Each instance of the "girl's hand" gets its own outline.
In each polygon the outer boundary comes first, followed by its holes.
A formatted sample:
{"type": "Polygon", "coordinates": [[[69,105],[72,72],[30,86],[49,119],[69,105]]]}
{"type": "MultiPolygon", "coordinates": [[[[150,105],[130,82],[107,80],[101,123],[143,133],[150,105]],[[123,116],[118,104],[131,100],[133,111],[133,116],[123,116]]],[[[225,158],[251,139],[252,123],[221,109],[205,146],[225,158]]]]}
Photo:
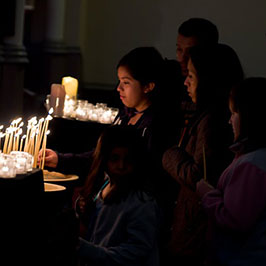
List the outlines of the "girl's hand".
{"type": "MultiPolygon", "coordinates": [[[[56,167],[58,163],[58,156],[56,152],[50,149],[46,149],[45,154],[45,166],[49,167],[56,168],[56,167]]],[[[38,156],[37,164],[39,165],[41,163],[43,156],[42,158],[43,153],[43,150],[40,150],[38,156]]]]}

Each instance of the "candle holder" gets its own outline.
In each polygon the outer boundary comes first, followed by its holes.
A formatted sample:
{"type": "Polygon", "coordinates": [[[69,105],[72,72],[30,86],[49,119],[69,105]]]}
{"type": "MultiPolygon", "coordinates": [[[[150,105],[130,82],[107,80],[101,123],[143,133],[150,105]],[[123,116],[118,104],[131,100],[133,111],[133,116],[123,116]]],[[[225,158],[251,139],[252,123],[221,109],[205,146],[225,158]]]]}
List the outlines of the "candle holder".
{"type": "Polygon", "coordinates": [[[2,152],[0,155],[0,176],[4,178],[12,178],[16,176],[16,169],[15,160],[13,156],[8,154],[4,154],[2,152]]]}
{"type": "Polygon", "coordinates": [[[33,167],[34,157],[30,154],[26,152],[22,151],[13,151],[9,154],[11,155],[15,158],[16,164],[17,174],[24,174],[24,173],[32,171],[33,167]]]}

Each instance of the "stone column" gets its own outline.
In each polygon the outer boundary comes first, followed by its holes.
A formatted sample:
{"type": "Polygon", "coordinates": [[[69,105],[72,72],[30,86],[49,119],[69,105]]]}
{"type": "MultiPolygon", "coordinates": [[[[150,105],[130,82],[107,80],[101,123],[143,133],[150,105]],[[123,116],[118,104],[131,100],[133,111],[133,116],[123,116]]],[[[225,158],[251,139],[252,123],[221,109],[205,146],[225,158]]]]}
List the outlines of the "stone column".
{"type": "Polygon", "coordinates": [[[46,95],[50,93],[52,83],[61,83],[64,76],[73,76],[79,79],[81,70],[80,63],[80,50],[76,41],[80,39],[75,37],[79,34],[79,23],[77,21],[80,16],[79,4],[81,0],[39,0],[36,4],[34,10],[29,18],[27,31],[28,35],[27,50],[29,54],[30,62],[26,75],[26,82],[28,89],[38,95],[39,99],[45,99],[46,95]]]}
{"type": "Polygon", "coordinates": [[[66,64],[66,57],[68,52],[64,40],[64,34],[65,12],[65,0],[47,0],[47,16],[45,38],[43,47],[44,65],[44,93],[49,95],[51,86],[54,83],[61,83],[62,77],[66,75],[66,70],[65,72],[66,64]]]}
{"type": "Polygon", "coordinates": [[[81,61],[82,59],[80,45],[80,30],[81,8],[81,0],[77,0],[73,1],[69,0],[67,8],[66,13],[68,19],[65,24],[65,39],[68,51],[68,74],[78,79],[79,83],[78,94],[81,94],[82,86],[82,76],[81,61]]]}
{"type": "Polygon", "coordinates": [[[65,12],[65,0],[47,0],[47,17],[46,26],[45,41],[46,45],[52,49],[56,50],[56,48],[61,49],[65,46],[63,45],[64,41],[64,34],[65,12]]]}
{"type": "MultiPolygon", "coordinates": [[[[24,77],[25,67],[28,62],[27,54],[23,42],[24,18],[24,10],[25,0],[16,0],[15,5],[15,19],[14,34],[11,36],[6,36],[3,38],[2,55],[3,60],[2,65],[2,77],[1,81],[0,104],[0,119],[6,121],[13,120],[14,117],[21,116],[23,113],[23,101],[24,81],[24,77]]],[[[6,10],[6,12],[10,12],[10,10],[6,10]]]]}
{"type": "Polygon", "coordinates": [[[47,94],[49,91],[52,83],[61,83],[63,76],[73,76],[80,81],[81,65],[79,41],[79,34],[80,0],[71,1],[61,0],[47,0],[47,14],[46,29],[44,47],[45,60],[47,83],[46,82],[47,94]]]}

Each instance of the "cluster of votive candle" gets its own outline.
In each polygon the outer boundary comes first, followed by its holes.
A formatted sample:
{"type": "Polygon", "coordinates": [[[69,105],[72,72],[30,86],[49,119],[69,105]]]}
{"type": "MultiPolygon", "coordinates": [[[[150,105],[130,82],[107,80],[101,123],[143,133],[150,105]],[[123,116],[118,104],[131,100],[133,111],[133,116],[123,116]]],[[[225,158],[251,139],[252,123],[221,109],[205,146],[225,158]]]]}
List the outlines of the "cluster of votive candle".
{"type": "MultiPolygon", "coordinates": [[[[0,149],[1,153],[0,162],[0,177],[5,176],[9,177],[14,176],[14,173],[24,173],[28,171],[33,168],[37,168],[37,164],[38,156],[40,151],[45,152],[47,141],[47,136],[50,132],[48,129],[49,122],[52,118],[51,113],[52,115],[53,110],[51,108],[46,118],[41,118],[37,121],[37,117],[32,117],[28,122],[27,127],[26,134],[23,135],[23,127],[24,123],[20,121],[23,119],[20,118],[13,120],[9,127],[4,129],[4,126],[0,126],[0,149]],[[24,161],[27,166],[20,166],[21,163],[23,165],[24,161]],[[30,166],[31,162],[32,160],[32,166],[30,166]]],[[[42,159],[39,165],[40,168],[44,169],[44,159],[45,157],[43,153],[42,159]]]]}
{"type": "Polygon", "coordinates": [[[1,152],[0,155],[0,177],[9,178],[15,177],[18,174],[24,174],[33,170],[33,155],[29,154],[28,152],[20,151],[11,151],[10,154],[5,154],[1,152]]]}
{"type": "Polygon", "coordinates": [[[66,97],[64,105],[64,116],[67,117],[75,118],[79,120],[88,121],[93,121],[101,123],[111,124],[114,120],[116,116],[118,113],[118,108],[108,107],[106,103],[98,103],[94,104],[90,103],[86,100],[74,100],[70,98],[66,97]]]}

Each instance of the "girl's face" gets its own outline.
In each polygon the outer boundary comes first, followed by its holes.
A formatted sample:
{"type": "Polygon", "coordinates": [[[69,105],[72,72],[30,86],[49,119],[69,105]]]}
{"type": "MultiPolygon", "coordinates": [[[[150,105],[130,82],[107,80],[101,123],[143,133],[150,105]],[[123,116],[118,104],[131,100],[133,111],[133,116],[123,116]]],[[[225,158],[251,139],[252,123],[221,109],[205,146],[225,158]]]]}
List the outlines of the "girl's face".
{"type": "Polygon", "coordinates": [[[188,64],[188,74],[185,80],[184,85],[187,86],[187,90],[189,95],[194,103],[196,103],[196,91],[198,84],[197,72],[196,71],[193,64],[192,63],[191,59],[189,59],[188,64]]]}
{"type": "Polygon", "coordinates": [[[116,147],[115,149],[114,147],[110,154],[107,161],[107,172],[110,177],[112,181],[119,182],[120,179],[131,174],[132,173],[134,169],[133,158],[130,156],[128,148],[124,147],[116,147]]]}
{"type": "Polygon", "coordinates": [[[239,113],[238,113],[234,111],[233,110],[231,102],[229,104],[229,108],[231,112],[231,116],[229,122],[232,126],[233,131],[234,135],[234,140],[235,142],[238,138],[240,133],[240,124],[239,113]]]}
{"type": "Polygon", "coordinates": [[[117,89],[120,95],[121,100],[125,106],[130,108],[134,108],[139,111],[141,111],[147,108],[148,107],[147,105],[149,101],[147,95],[149,91],[149,87],[145,86],[142,86],[138,80],[134,79],[128,71],[126,67],[122,66],[121,65],[118,69],[118,75],[119,83],[117,89]]]}

